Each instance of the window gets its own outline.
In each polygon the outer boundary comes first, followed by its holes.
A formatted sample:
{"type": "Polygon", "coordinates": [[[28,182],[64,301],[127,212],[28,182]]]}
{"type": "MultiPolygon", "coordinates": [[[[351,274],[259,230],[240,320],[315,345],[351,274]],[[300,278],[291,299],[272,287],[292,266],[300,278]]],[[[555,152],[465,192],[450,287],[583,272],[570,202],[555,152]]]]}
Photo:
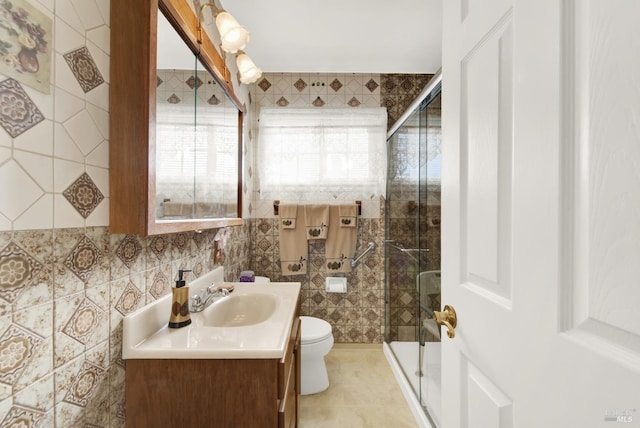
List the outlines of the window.
{"type": "Polygon", "coordinates": [[[384,196],[386,184],[386,108],[325,109],[291,109],[263,108],[260,113],[259,124],[259,173],[261,198],[292,200],[341,200],[366,199],[376,196],[384,196]]]}

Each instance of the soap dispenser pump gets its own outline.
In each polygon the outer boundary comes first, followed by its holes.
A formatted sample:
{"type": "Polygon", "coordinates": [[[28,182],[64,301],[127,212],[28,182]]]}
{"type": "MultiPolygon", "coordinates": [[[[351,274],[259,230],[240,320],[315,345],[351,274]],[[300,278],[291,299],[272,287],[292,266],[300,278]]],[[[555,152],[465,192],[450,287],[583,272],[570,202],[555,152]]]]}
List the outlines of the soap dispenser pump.
{"type": "Polygon", "coordinates": [[[179,270],[179,276],[174,288],[172,289],[173,295],[170,319],[168,325],[169,328],[179,328],[187,326],[191,323],[189,308],[189,291],[186,282],[183,278],[183,274],[192,270],[179,270]]]}

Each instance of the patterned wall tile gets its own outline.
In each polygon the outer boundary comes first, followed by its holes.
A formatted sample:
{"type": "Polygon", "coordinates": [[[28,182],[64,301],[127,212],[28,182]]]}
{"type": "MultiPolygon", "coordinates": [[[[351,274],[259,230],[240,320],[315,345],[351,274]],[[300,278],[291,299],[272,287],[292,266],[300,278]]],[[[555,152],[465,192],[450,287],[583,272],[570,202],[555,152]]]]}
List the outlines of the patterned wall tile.
{"type": "Polygon", "coordinates": [[[337,92],[344,86],[342,82],[337,78],[335,78],[330,84],[329,86],[336,92],[337,92]]]}
{"type": "Polygon", "coordinates": [[[378,84],[374,79],[370,79],[365,85],[365,87],[370,91],[368,92],[373,92],[377,89],[379,85],[378,84]]]}
{"type": "Polygon", "coordinates": [[[135,235],[126,235],[125,237],[116,250],[115,253],[124,264],[129,268],[133,265],[139,256],[142,251],[142,247],[135,235]]]}
{"type": "Polygon", "coordinates": [[[0,251],[0,297],[10,303],[13,303],[24,289],[29,286],[42,268],[42,264],[16,244],[12,242],[0,251]]]}
{"type": "Polygon", "coordinates": [[[68,268],[79,278],[84,282],[87,282],[93,272],[100,263],[103,257],[102,252],[90,238],[84,235],[65,260],[64,265],[68,268]]]}
{"type": "Polygon", "coordinates": [[[89,175],[85,172],[68,187],[63,193],[65,197],[71,204],[85,219],[91,214],[104,198],[104,197],[89,175]]]}
{"type": "Polygon", "coordinates": [[[347,104],[351,107],[357,107],[361,105],[361,103],[356,97],[352,97],[348,102],[347,104]]]}
{"type": "Polygon", "coordinates": [[[38,346],[42,343],[42,338],[12,323],[0,338],[0,382],[11,385],[16,381],[29,361],[34,355],[38,346]]]}
{"type": "Polygon", "coordinates": [[[150,294],[156,299],[158,299],[168,293],[171,287],[171,280],[161,271],[159,271],[154,275],[151,286],[149,289],[150,294]]]}
{"type": "Polygon", "coordinates": [[[96,391],[106,373],[104,369],[85,360],[80,370],[76,375],[63,400],[68,403],[74,404],[85,408],[96,391]]]}
{"type": "Polygon", "coordinates": [[[86,47],[82,47],[82,48],[72,51],[63,55],[72,72],[83,90],[86,93],[105,82],[89,51],[86,47]]]}
{"type": "Polygon", "coordinates": [[[203,81],[198,77],[191,75],[185,82],[188,87],[193,90],[195,87],[195,89],[200,88],[200,87],[203,83],[203,81]]]}
{"type": "Polygon", "coordinates": [[[130,282],[125,288],[118,300],[115,307],[124,317],[138,308],[141,301],[143,301],[143,295],[137,287],[130,282]]]}
{"type": "Polygon", "coordinates": [[[73,314],[63,329],[63,332],[83,344],[87,344],[88,341],[94,333],[101,320],[105,318],[103,311],[88,299],[84,299],[80,305],[73,314]]]}
{"type": "Polygon", "coordinates": [[[257,86],[264,92],[265,92],[272,86],[271,84],[267,78],[263,78],[258,84],[257,86]]]}
{"type": "Polygon", "coordinates": [[[0,422],[0,426],[9,428],[34,427],[38,427],[46,415],[42,412],[38,411],[18,405],[13,405],[9,411],[0,422]]]}
{"type": "Polygon", "coordinates": [[[0,83],[0,124],[10,136],[14,138],[31,128],[40,122],[44,120],[44,116],[28,95],[17,81],[13,79],[6,79],[0,83]]]}

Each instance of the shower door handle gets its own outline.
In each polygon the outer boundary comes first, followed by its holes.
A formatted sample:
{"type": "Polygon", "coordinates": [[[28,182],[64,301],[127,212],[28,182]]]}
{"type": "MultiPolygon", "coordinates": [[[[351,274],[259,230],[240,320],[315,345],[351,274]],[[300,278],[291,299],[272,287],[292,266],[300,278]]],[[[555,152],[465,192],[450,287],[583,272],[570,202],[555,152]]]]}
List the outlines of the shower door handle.
{"type": "Polygon", "coordinates": [[[455,332],[454,330],[457,325],[457,318],[455,310],[450,305],[445,305],[443,311],[433,311],[433,318],[439,326],[447,326],[447,334],[449,338],[455,338],[455,332]]]}

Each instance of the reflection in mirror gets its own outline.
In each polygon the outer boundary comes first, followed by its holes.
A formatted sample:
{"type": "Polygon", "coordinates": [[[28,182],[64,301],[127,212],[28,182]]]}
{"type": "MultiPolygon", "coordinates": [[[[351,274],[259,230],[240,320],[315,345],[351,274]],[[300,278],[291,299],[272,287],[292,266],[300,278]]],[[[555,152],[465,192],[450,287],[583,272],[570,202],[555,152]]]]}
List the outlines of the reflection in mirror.
{"type": "Polygon", "coordinates": [[[203,218],[231,218],[240,217],[238,210],[238,110],[221,87],[186,45],[163,15],[159,12],[158,17],[157,87],[156,100],[156,220],[162,221],[203,218]]]}

